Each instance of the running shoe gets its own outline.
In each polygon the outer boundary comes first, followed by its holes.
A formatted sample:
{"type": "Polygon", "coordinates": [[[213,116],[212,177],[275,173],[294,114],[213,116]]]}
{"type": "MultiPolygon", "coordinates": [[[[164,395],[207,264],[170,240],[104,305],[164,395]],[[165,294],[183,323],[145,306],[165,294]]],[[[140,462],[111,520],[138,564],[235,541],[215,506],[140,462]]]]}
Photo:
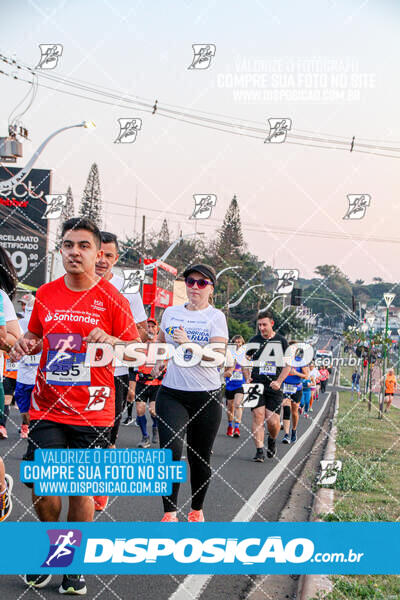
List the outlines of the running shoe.
{"type": "Polygon", "coordinates": [[[313,408],[310,407],[309,410],[310,413],[313,412],[313,408]]]}
{"type": "Polygon", "coordinates": [[[139,442],[138,447],[141,448],[146,448],[150,447],[150,437],[148,436],[143,436],[141,442],[139,442]]]}
{"type": "Polygon", "coordinates": [[[188,521],[191,522],[203,522],[205,521],[203,511],[201,510],[192,510],[188,515],[188,521]]]}
{"type": "Polygon", "coordinates": [[[267,457],[269,458],[273,458],[276,454],[276,440],[269,436],[268,438],[267,447],[267,457]]]}
{"type": "Polygon", "coordinates": [[[170,513],[165,513],[162,519],[161,518],[161,522],[178,522],[178,518],[170,513]]]}
{"type": "Polygon", "coordinates": [[[0,439],[7,439],[8,437],[7,431],[5,427],[6,426],[1,425],[0,428],[0,439]]]}
{"type": "Polygon", "coordinates": [[[291,441],[288,434],[285,434],[282,440],[282,443],[286,444],[290,444],[291,442],[291,441]]]}
{"type": "Polygon", "coordinates": [[[121,423],[124,425],[129,425],[133,423],[133,418],[128,416],[127,416],[125,420],[121,423]]]}
{"type": "Polygon", "coordinates": [[[281,422],[280,428],[281,432],[284,428],[283,422],[281,422]]]}
{"type": "Polygon", "coordinates": [[[43,574],[41,575],[24,575],[23,579],[26,584],[32,587],[39,588],[41,588],[47,585],[50,581],[52,576],[48,574],[43,574]]]}
{"type": "Polygon", "coordinates": [[[10,514],[12,510],[12,500],[11,496],[13,485],[13,479],[10,474],[5,474],[5,479],[6,487],[4,491],[0,496],[0,522],[5,520],[10,514]]]}
{"type": "Polygon", "coordinates": [[[304,415],[304,419],[305,417],[307,420],[308,416],[308,413],[304,413],[303,417],[304,415]]]}
{"type": "Polygon", "coordinates": [[[237,437],[236,438],[240,437],[240,430],[238,426],[235,426],[233,433],[233,437],[237,437]]]}
{"type": "Polygon", "coordinates": [[[159,443],[159,438],[158,429],[157,427],[153,427],[152,430],[152,443],[155,444],[159,443]]]}
{"type": "Polygon", "coordinates": [[[299,406],[298,411],[299,415],[301,415],[303,411],[303,407],[299,406]]]}
{"type": "Polygon", "coordinates": [[[257,448],[256,453],[256,454],[253,459],[253,461],[258,462],[264,462],[265,458],[264,449],[262,448],[257,448]]]}
{"type": "Polygon", "coordinates": [[[227,429],[226,435],[230,437],[233,437],[233,426],[231,425],[229,425],[227,429]]]}
{"type": "Polygon", "coordinates": [[[292,430],[291,437],[290,441],[292,442],[290,443],[293,443],[297,441],[297,432],[296,430],[292,430]]]}
{"type": "Polygon", "coordinates": [[[27,424],[22,424],[20,432],[20,438],[23,439],[27,439],[28,437],[29,432],[29,428],[27,424]]]}
{"type": "Polygon", "coordinates": [[[105,510],[108,504],[109,497],[107,496],[93,496],[93,498],[95,506],[95,510],[97,511],[101,511],[105,510]]]}
{"type": "Polygon", "coordinates": [[[63,594],[80,595],[85,595],[87,592],[86,583],[83,575],[64,575],[61,586],[59,588],[59,593],[63,594]]]}

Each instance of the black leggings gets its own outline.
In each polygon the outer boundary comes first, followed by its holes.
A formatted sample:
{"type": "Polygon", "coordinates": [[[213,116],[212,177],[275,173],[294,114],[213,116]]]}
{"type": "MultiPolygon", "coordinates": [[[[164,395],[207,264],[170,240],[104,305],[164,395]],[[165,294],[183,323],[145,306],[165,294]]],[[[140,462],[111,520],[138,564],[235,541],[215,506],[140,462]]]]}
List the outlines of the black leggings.
{"type": "MultiPolygon", "coordinates": [[[[187,433],[187,452],[190,469],[190,478],[192,494],[192,501],[191,506],[194,511],[202,509],[211,476],[210,459],[212,447],[218,431],[222,416],[222,407],[220,389],[209,392],[175,390],[162,385],[158,393],[156,401],[156,413],[158,421],[160,448],[172,448],[173,460],[178,462],[181,458],[185,433],[187,433]]],[[[163,497],[164,512],[172,512],[177,510],[179,484],[174,482],[171,496],[163,497]]]]}
{"type": "Polygon", "coordinates": [[[129,387],[129,378],[128,374],[124,375],[114,376],[115,390],[115,419],[114,424],[111,430],[110,437],[110,444],[115,445],[118,434],[121,418],[124,411],[125,410],[127,394],[129,387]]]}

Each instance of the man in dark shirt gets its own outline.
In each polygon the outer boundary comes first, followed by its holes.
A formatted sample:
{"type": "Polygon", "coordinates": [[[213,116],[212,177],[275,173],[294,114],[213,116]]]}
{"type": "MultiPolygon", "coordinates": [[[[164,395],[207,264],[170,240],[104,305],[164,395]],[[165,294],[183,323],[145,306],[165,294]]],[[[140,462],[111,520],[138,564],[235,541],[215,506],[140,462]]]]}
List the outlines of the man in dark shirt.
{"type": "Polygon", "coordinates": [[[261,358],[261,365],[252,367],[249,380],[247,375],[246,380],[256,383],[262,383],[264,387],[263,393],[259,399],[258,405],[252,409],[252,429],[253,437],[256,447],[256,453],[254,460],[258,462],[264,462],[264,424],[266,420],[269,434],[267,445],[267,456],[272,459],[276,453],[276,439],[280,430],[280,409],[283,398],[283,394],[280,388],[283,382],[289,374],[291,368],[284,360],[284,355],[288,346],[288,342],[284,337],[273,330],[274,323],[272,311],[267,310],[259,313],[258,318],[259,333],[251,339],[249,343],[259,343],[259,349],[249,349],[247,356],[253,363],[261,358]]]}

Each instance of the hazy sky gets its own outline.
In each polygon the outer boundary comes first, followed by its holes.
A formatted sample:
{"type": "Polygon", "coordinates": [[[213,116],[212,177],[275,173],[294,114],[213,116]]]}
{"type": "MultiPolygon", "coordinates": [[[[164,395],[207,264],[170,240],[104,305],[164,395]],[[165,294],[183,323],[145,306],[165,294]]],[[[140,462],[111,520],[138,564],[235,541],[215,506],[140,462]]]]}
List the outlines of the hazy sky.
{"type": "MultiPolygon", "coordinates": [[[[198,230],[213,236],[234,193],[238,197],[246,242],[250,250],[275,267],[299,268],[302,277],[310,277],[317,264],[336,264],[353,279],[380,276],[392,282],[400,280],[397,244],[270,233],[264,227],[399,239],[400,204],[397,199],[399,164],[396,159],[349,152],[352,135],[374,146],[379,142],[400,148],[398,109],[399,86],[398,59],[399,4],[388,0],[266,1],[148,2],[76,0],[60,1],[17,1],[1,5],[1,51],[35,67],[40,57],[38,44],[62,43],[64,52],[56,69],[48,72],[163,103],[254,121],[266,127],[267,118],[292,118],[294,134],[323,132],[333,139],[349,141],[345,151],[284,144],[263,144],[263,140],[234,135],[126,108],[104,105],[40,88],[35,101],[23,119],[33,141],[24,144],[23,165],[44,138],[57,128],[91,118],[97,125],[96,130],[75,129],[60,135],[48,146],[36,166],[54,169],[53,192],[62,193],[71,184],[77,206],[92,162],[99,164],[106,228],[120,235],[131,234],[135,226],[134,202],[138,194],[136,225],[139,229],[145,211],[148,229],[158,231],[165,215],[172,234],[193,232],[195,225],[188,218],[193,208],[193,193],[215,193],[218,199],[212,220],[198,222],[198,230]],[[216,43],[216,54],[207,70],[189,70],[193,43],[216,43]],[[118,131],[117,118],[142,118],[142,127],[134,144],[114,144],[118,131]],[[371,204],[362,220],[346,221],[347,194],[371,194],[371,204]],[[295,91],[311,94],[313,99],[293,98],[295,91]]],[[[1,136],[6,134],[7,116],[28,90],[28,85],[1,76],[1,136]]]]}

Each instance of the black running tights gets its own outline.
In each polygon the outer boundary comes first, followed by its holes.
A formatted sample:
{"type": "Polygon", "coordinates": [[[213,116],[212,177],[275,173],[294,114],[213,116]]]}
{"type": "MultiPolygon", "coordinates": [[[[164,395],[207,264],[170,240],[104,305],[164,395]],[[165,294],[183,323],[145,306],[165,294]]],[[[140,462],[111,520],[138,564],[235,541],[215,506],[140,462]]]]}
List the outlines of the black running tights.
{"type": "MultiPolygon", "coordinates": [[[[161,386],[156,401],[156,413],[158,420],[160,448],[172,448],[173,460],[178,462],[181,458],[185,433],[187,434],[187,456],[190,467],[190,479],[192,494],[191,506],[193,510],[201,510],[211,477],[210,458],[213,445],[218,431],[222,416],[222,409],[220,389],[212,391],[183,391],[161,386]]],[[[174,482],[171,496],[163,497],[164,512],[172,512],[177,510],[179,484],[174,482]]]]}

